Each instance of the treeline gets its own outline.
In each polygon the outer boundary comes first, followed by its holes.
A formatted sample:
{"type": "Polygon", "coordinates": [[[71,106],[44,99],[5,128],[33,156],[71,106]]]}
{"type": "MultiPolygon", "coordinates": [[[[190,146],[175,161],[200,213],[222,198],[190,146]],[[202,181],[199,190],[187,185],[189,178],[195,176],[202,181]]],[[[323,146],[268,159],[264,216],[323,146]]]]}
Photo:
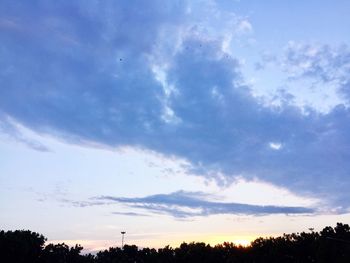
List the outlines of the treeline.
{"type": "Polygon", "coordinates": [[[259,238],[254,241],[247,247],[237,246],[231,243],[224,243],[213,247],[204,243],[183,243],[177,248],[172,248],[168,246],[157,250],[148,248],[139,249],[134,245],[125,245],[123,249],[116,247],[112,247],[107,250],[101,251],[94,255],[81,253],[83,249],[79,244],[71,248],[65,244],[49,244],[45,245],[46,238],[42,235],[34,232],[21,230],[11,231],[0,231],[0,262],[5,263],[99,263],[195,263],[212,263],[216,262],[229,263],[237,263],[244,262],[248,263],[259,262],[279,263],[282,262],[328,262],[350,262],[350,228],[348,224],[337,223],[335,227],[325,227],[322,231],[318,232],[313,231],[289,234],[285,234],[279,237],[259,238]]]}

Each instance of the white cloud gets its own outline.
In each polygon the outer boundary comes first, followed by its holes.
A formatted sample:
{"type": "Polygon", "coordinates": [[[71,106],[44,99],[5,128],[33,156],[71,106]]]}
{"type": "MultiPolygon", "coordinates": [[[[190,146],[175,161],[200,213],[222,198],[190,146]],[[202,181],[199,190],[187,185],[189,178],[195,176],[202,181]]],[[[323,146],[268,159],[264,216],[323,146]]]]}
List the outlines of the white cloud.
{"type": "Polygon", "coordinates": [[[269,145],[270,148],[274,150],[280,150],[282,146],[282,144],[277,142],[270,142],[269,145]]]}
{"type": "Polygon", "coordinates": [[[248,20],[244,19],[245,20],[242,20],[238,23],[237,28],[238,29],[236,29],[238,33],[244,34],[251,33],[253,30],[253,28],[251,24],[248,20]]]}

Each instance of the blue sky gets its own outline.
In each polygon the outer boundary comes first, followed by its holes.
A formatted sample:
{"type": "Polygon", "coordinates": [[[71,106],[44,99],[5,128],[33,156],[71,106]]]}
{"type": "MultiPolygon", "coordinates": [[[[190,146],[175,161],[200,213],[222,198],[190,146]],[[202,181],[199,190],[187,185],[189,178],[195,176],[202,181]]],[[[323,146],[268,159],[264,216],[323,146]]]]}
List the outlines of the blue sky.
{"type": "Polygon", "coordinates": [[[349,220],[350,197],[348,191],[350,184],[349,88],[350,83],[349,6],[348,1],[294,1],[290,3],[279,1],[116,1],[42,1],[1,1],[0,9],[0,187],[1,226],[6,229],[27,228],[44,233],[53,241],[79,242],[92,250],[118,244],[121,229],[128,231],[127,241],[142,246],[178,245],[181,241],[201,240],[212,243],[227,241],[244,243],[260,235],[275,235],[349,220]]]}

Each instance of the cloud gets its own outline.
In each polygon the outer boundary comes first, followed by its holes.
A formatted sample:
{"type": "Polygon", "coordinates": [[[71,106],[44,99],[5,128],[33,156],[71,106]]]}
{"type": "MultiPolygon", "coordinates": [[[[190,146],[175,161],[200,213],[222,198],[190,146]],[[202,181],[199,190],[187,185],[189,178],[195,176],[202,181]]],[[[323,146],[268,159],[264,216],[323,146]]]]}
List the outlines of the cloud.
{"type": "Polygon", "coordinates": [[[130,212],[113,212],[112,214],[118,215],[129,216],[148,216],[148,215],[140,213],[130,212]]]}
{"type": "Polygon", "coordinates": [[[219,214],[260,215],[269,214],[309,214],[314,212],[313,208],[280,206],[265,206],[234,203],[227,203],[215,201],[210,201],[207,199],[213,199],[210,195],[200,192],[194,192],[179,191],[168,194],[160,194],[148,196],[140,198],[133,198],[102,196],[97,198],[98,200],[107,201],[112,201],[118,203],[125,204],[131,208],[135,208],[144,210],[158,214],[167,214],[177,218],[184,218],[196,216],[205,216],[219,214]]]}
{"type": "Polygon", "coordinates": [[[251,33],[253,30],[253,28],[251,24],[248,20],[242,20],[242,22],[241,20],[237,29],[238,32],[241,33],[245,34],[247,33],[251,33]]]}
{"type": "Polygon", "coordinates": [[[333,47],[328,45],[321,45],[303,44],[292,42],[291,41],[285,50],[285,54],[282,60],[282,66],[285,72],[287,72],[290,78],[293,79],[307,78],[319,83],[327,84],[329,86],[335,86],[339,94],[346,98],[348,102],[350,97],[349,98],[350,68],[350,48],[346,45],[342,45],[337,47],[333,47]]]}
{"type": "MultiPolygon", "coordinates": [[[[350,207],[349,186],[350,159],[349,110],[341,105],[324,115],[310,109],[303,111],[286,100],[280,107],[265,107],[252,95],[241,74],[240,62],[223,49],[227,26],[218,33],[213,26],[206,31],[209,17],[205,13],[206,7],[197,13],[194,7],[190,13],[186,1],[121,2],[116,5],[114,1],[94,2],[78,1],[48,5],[46,1],[33,1],[18,5],[11,1],[1,1],[0,15],[8,26],[0,33],[0,94],[0,118],[9,118],[35,131],[52,134],[77,143],[92,142],[116,148],[126,146],[148,149],[170,156],[179,156],[191,163],[189,171],[209,178],[224,179],[223,182],[230,182],[239,176],[249,179],[257,178],[289,189],[298,193],[321,197],[332,205],[350,207]],[[282,145],[277,151],[271,143],[282,145]]],[[[314,58],[334,55],[329,49],[314,51],[309,48],[300,48],[307,51],[306,62],[302,64],[298,54],[289,50],[286,63],[299,67],[291,72],[295,75],[319,75],[323,81],[332,81],[341,73],[327,73],[326,69],[347,65],[347,58],[338,56],[323,68],[324,62],[314,58]]],[[[234,15],[226,13],[231,17],[234,25],[240,25],[234,15]]],[[[229,208],[239,210],[239,206],[232,204],[229,208]]],[[[348,87],[348,82],[344,82],[344,90],[348,87]]],[[[210,212],[220,212],[211,207],[210,212]]],[[[245,210],[255,209],[243,206],[245,210]]]]}
{"type": "Polygon", "coordinates": [[[20,130],[11,119],[7,118],[9,117],[0,116],[0,135],[4,135],[9,138],[17,142],[21,143],[34,150],[41,152],[50,152],[50,149],[39,141],[29,138],[22,134],[19,130],[20,130]]]}
{"type": "MultiPolygon", "coordinates": [[[[278,86],[295,96],[294,102],[306,108],[312,108],[321,112],[327,113],[339,104],[349,105],[349,87],[350,80],[349,76],[350,68],[350,51],[349,46],[345,44],[336,46],[331,46],[327,44],[319,44],[296,42],[290,41],[281,54],[277,55],[270,52],[264,52],[261,57],[261,61],[254,64],[257,71],[264,70],[263,74],[269,74],[273,73],[275,80],[282,78],[281,83],[273,85],[278,86]]],[[[274,96],[272,100],[278,101],[278,96],[274,96]]],[[[265,93],[264,97],[269,97],[265,93]]]]}
{"type": "Polygon", "coordinates": [[[61,133],[78,134],[86,133],[86,139],[93,140],[104,137],[107,141],[111,134],[122,137],[126,134],[132,134],[140,128],[145,129],[151,125],[150,120],[156,122],[162,110],[161,98],[163,93],[160,86],[154,78],[146,56],[155,43],[161,25],[172,20],[181,19],[181,4],[178,5],[178,16],[170,16],[171,5],[154,1],[146,4],[122,4],[114,5],[110,2],[103,5],[83,2],[64,5],[59,4],[54,8],[42,1],[18,6],[6,0],[2,5],[3,15],[16,21],[21,31],[6,31],[1,34],[2,70],[1,92],[7,96],[1,96],[0,103],[2,112],[13,117],[27,126],[42,130],[57,130],[61,133]],[[119,127],[125,127],[125,130],[119,130],[118,134],[109,126],[113,123],[119,127]],[[97,127],[96,132],[91,133],[91,120],[97,127]],[[107,119],[110,124],[104,124],[107,119]],[[158,5],[164,7],[159,10],[158,5]]]}
{"type": "Polygon", "coordinates": [[[106,205],[110,204],[110,203],[99,201],[90,201],[92,200],[86,201],[77,201],[64,198],[62,198],[58,200],[59,202],[71,205],[75,207],[79,207],[81,208],[95,206],[99,206],[106,205]]]}
{"type": "Polygon", "coordinates": [[[284,57],[282,61],[285,70],[289,73],[291,77],[308,77],[317,79],[324,82],[330,82],[335,81],[340,83],[347,78],[350,68],[350,51],[347,45],[344,45],[336,47],[332,47],[328,45],[323,45],[301,44],[293,42],[290,42],[285,51],[284,57]]]}

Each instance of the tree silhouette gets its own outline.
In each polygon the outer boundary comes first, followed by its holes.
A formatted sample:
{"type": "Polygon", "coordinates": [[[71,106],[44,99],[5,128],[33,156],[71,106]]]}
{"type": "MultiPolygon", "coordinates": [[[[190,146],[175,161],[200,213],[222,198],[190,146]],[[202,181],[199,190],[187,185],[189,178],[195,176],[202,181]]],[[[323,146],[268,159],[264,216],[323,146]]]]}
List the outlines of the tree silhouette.
{"type": "Polygon", "coordinates": [[[99,252],[94,256],[90,254],[82,255],[83,246],[77,245],[70,247],[64,243],[43,245],[46,240],[44,236],[34,232],[21,230],[13,231],[0,231],[0,263],[7,263],[130,263],[214,263],[218,262],[229,263],[248,263],[267,262],[271,263],[278,262],[290,263],[303,262],[318,262],[323,263],[328,262],[341,263],[350,262],[350,227],[346,224],[338,223],[335,227],[326,226],[321,232],[315,232],[313,228],[308,232],[285,234],[278,237],[258,238],[252,242],[250,246],[245,247],[239,246],[226,242],[213,247],[202,242],[183,243],[177,248],[165,247],[157,250],[149,248],[138,249],[136,245],[126,245],[122,248],[114,247],[99,252]]]}
{"type": "Polygon", "coordinates": [[[84,248],[79,245],[75,245],[74,247],[69,248],[69,246],[63,243],[59,244],[48,244],[44,249],[41,254],[40,261],[42,263],[67,263],[65,262],[72,263],[83,263],[94,262],[94,257],[90,255],[83,256],[81,255],[80,254],[83,249],[84,248]]]}
{"type": "Polygon", "coordinates": [[[21,230],[17,230],[15,231],[9,231],[5,232],[0,230],[0,255],[1,259],[0,262],[14,262],[18,263],[33,262],[39,262],[39,258],[45,242],[46,240],[44,236],[34,232],[21,230]]]}

